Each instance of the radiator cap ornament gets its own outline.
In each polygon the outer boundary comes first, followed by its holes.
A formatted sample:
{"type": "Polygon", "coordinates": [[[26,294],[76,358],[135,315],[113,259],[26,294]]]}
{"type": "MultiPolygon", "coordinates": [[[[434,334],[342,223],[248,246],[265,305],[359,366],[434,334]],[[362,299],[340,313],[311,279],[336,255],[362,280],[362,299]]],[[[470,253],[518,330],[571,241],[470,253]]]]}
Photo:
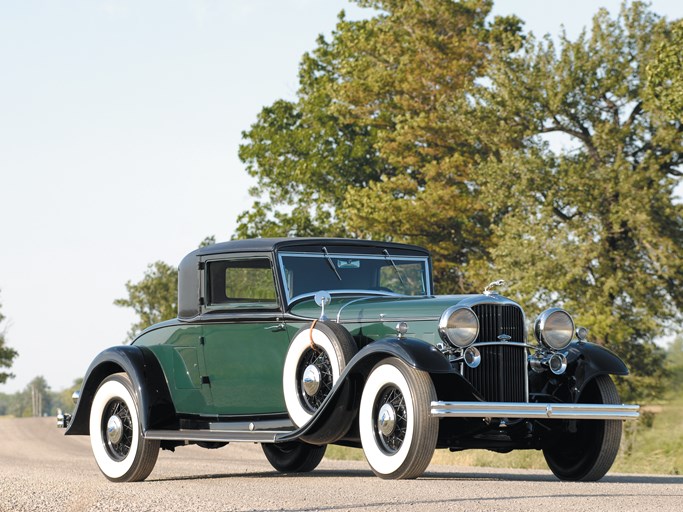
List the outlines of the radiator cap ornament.
{"type": "Polygon", "coordinates": [[[495,293],[492,288],[499,287],[505,285],[505,281],[503,280],[497,280],[488,284],[484,290],[483,294],[487,295],[491,295],[495,294],[495,293]]]}

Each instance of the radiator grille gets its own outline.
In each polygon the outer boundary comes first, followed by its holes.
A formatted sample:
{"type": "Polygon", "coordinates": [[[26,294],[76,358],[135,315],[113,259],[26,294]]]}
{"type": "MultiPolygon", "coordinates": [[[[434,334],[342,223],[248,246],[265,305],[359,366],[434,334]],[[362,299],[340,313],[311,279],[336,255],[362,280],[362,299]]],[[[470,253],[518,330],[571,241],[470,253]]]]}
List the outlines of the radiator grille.
{"type": "Polygon", "coordinates": [[[471,307],[479,318],[480,326],[480,333],[475,343],[492,342],[498,341],[498,335],[505,334],[511,337],[508,345],[478,347],[481,354],[481,364],[475,369],[464,366],[463,374],[483,396],[485,400],[497,402],[526,402],[526,351],[521,347],[515,347],[514,343],[524,343],[524,319],[521,309],[516,306],[508,305],[482,304],[471,307]]]}

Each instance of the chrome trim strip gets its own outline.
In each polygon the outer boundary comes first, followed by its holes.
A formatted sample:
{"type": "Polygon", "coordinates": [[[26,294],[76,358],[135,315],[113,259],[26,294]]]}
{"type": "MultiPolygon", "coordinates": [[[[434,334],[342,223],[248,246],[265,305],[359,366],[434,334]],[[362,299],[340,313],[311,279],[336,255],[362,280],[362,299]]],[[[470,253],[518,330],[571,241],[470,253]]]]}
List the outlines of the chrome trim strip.
{"type": "Polygon", "coordinates": [[[290,431],[229,431],[207,430],[181,430],[172,431],[162,430],[149,430],[144,433],[145,439],[155,440],[170,441],[209,442],[248,442],[271,443],[275,441],[276,436],[290,433],[290,431]]]}
{"type": "Polygon", "coordinates": [[[572,419],[619,420],[627,420],[636,419],[640,416],[639,405],[621,404],[576,404],[554,403],[521,403],[499,402],[449,402],[433,401],[431,405],[431,415],[437,417],[484,418],[572,419]]]}
{"type": "Polygon", "coordinates": [[[342,305],[338,311],[337,316],[336,323],[340,324],[341,322],[341,315],[344,309],[350,305],[359,302],[367,300],[374,298],[375,297],[360,297],[362,298],[355,299],[350,301],[345,304],[342,305]]]}

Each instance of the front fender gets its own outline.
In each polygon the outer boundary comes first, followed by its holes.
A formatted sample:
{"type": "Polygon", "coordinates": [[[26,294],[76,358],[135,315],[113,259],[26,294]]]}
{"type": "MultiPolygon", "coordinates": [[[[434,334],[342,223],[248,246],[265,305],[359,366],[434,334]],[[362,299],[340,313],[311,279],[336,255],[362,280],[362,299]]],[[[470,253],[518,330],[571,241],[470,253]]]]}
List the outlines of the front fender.
{"type": "Polygon", "coordinates": [[[397,357],[412,367],[439,376],[449,374],[466,382],[460,375],[455,373],[446,357],[432,345],[419,339],[405,338],[386,338],[369,344],[359,351],[346,366],[332,390],[308,423],[299,429],[278,438],[278,442],[283,442],[301,439],[311,444],[319,445],[333,443],[346,435],[358,413],[363,386],[368,375],[374,366],[386,357],[397,357]]]}
{"type": "Polygon", "coordinates": [[[530,393],[540,395],[550,395],[563,402],[576,403],[585,387],[596,377],[602,375],[625,375],[629,373],[627,367],[619,357],[607,349],[599,345],[583,342],[577,342],[570,345],[566,350],[567,366],[565,373],[557,377],[548,372],[541,373],[529,372],[530,393]]]}
{"type": "Polygon", "coordinates": [[[88,435],[91,405],[98,387],[105,378],[116,373],[125,372],[131,380],[143,431],[171,422],[175,417],[175,412],[168,388],[168,384],[158,361],[152,352],[145,347],[123,345],[109,348],[97,355],[86,372],[78,401],[65,435],[88,435]]]}
{"type": "Polygon", "coordinates": [[[628,375],[629,371],[625,364],[619,357],[609,350],[597,344],[589,343],[574,343],[568,348],[567,356],[568,370],[570,370],[575,380],[574,388],[578,396],[588,382],[600,375],[608,374],[611,375],[628,375]]]}

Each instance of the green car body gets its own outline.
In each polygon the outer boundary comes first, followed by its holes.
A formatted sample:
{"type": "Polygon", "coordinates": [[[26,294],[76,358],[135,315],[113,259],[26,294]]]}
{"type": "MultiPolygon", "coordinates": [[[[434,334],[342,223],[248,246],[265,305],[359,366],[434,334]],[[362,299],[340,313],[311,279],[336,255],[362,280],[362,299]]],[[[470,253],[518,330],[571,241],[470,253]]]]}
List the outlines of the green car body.
{"type": "Polygon", "coordinates": [[[423,248],[401,244],[339,239],[263,239],[226,242],[191,252],[179,265],[178,318],[149,327],[128,346],[114,347],[98,355],[89,368],[73,415],[59,418],[68,435],[90,434],[96,459],[106,477],[115,481],[142,480],[151,472],[159,448],[173,449],[191,442],[211,449],[235,441],[261,442],[270,463],[281,472],[309,471],[317,465],[328,443],[362,447],[373,470],[381,478],[414,478],[424,471],[435,448],[486,448],[498,451],[542,449],[554,474],[566,480],[596,480],[608,470],[619,446],[621,420],[638,417],[637,406],[621,406],[609,374],[626,375],[626,367],[613,353],[587,342],[582,331],[576,339],[572,318],[560,309],[547,310],[533,327],[540,344],[531,344],[524,312],[518,304],[487,289],[483,294],[434,296],[429,255],[423,248]],[[576,446],[591,441],[596,448],[576,461],[576,446]]]}

